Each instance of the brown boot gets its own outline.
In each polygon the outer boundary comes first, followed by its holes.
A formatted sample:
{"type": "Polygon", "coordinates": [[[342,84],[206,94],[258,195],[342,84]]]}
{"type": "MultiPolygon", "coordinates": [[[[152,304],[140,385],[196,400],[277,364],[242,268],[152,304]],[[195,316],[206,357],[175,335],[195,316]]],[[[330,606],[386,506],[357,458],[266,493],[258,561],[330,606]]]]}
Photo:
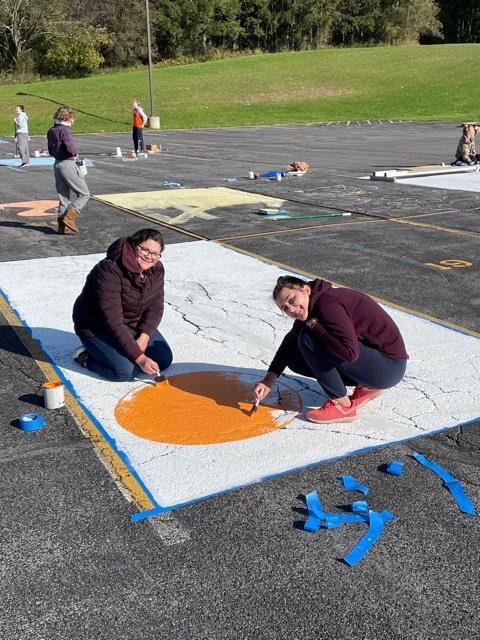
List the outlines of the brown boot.
{"type": "Polygon", "coordinates": [[[76,224],[76,219],[78,215],[78,211],[72,206],[69,206],[66,212],[63,217],[63,224],[65,225],[65,229],[64,233],[78,233],[79,230],[76,224]]]}
{"type": "Polygon", "coordinates": [[[58,226],[57,231],[58,234],[65,234],[65,225],[63,219],[63,214],[62,216],[58,216],[57,221],[58,226]]]}

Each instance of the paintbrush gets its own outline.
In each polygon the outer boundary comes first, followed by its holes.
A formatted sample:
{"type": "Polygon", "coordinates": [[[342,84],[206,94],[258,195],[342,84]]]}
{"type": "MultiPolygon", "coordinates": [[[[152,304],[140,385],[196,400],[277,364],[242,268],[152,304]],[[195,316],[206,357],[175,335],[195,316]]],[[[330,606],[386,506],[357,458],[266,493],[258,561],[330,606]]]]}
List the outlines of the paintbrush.
{"type": "Polygon", "coordinates": [[[260,401],[261,398],[263,394],[260,394],[260,397],[254,402],[250,411],[249,416],[251,416],[257,411],[260,401]]]}
{"type": "Polygon", "coordinates": [[[157,387],[160,384],[164,384],[162,383],[168,384],[168,378],[164,375],[159,372],[158,373],[158,374],[154,376],[154,383],[157,387]]]}

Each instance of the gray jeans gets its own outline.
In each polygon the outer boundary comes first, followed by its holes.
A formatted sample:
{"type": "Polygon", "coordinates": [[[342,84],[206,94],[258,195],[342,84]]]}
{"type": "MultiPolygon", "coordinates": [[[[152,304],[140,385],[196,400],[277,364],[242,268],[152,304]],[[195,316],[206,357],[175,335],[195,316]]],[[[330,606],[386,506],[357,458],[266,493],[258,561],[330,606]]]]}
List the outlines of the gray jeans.
{"type": "Polygon", "coordinates": [[[29,133],[16,133],[16,141],[17,149],[21,159],[22,164],[29,162],[29,146],[28,141],[29,133]]]}
{"type": "Polygon", "coordinates": [[[84,177],[80,175],[78,167],[74,160],[68,159],[69,160],[56,161],[54,165],[54,173],[57,193],[59,198],[58,215],[60,216],[64,214],[70,204],[80,212],[89,200],[90,193],[84,177]],[[71,201],[70,197],[72,191],[77,197],[71,201]]]}

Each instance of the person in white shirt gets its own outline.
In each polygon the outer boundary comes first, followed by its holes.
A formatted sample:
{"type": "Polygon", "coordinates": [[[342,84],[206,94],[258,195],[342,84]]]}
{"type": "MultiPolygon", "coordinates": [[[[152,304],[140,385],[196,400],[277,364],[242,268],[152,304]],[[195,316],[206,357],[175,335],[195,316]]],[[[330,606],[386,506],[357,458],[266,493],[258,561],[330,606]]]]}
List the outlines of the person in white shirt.
{"type": "Polygon", "coordinates": [[[29,146],[28,142],[29,138],[28,123],[28,117],[24,110],[24,105],[16,105],[15,109],[16,115],[14,120],[15,126],[15,136],[18,153],[20,155],[21,163],[21,167],[29,166],[29,146]]]}

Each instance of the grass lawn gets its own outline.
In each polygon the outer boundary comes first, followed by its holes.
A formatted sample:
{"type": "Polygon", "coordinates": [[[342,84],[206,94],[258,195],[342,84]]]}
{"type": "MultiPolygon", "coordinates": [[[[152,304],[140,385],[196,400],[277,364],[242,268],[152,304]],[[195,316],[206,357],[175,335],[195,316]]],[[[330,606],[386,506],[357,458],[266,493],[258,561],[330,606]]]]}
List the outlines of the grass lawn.
{"type": "MultiPolygon", "coordinates": [[[[162,129],[318,122],[332,120],[383,119],[438,120],[459,121],[480,119],[478,101],[480,43],[450,45],[385,47],[346,49],[326,49],[314,51],[249,56],[176,67],[158,68],[154,72],[156,114],[160,116],[162,129]]],[[[51,124],[53,111],[62,103],[73,107],[77,113],[75,132],[124,131],[130,129],[130,106],[132,98],[139,98],[149,112],[148,74],[146,70],[108,73],[86,78],[0,86],[0,135],[12,135],[15,103],[24,104],[30,120],[31,134],[44,133],[51,124]]]]}

